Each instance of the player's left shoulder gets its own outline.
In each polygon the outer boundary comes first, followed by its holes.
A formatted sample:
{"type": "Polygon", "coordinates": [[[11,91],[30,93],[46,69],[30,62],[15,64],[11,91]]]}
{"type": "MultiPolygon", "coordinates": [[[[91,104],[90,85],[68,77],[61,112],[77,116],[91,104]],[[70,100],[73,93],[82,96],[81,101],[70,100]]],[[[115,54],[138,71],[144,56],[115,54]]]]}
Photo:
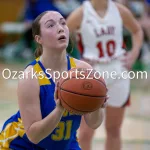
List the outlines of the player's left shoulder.
{"type": "Polygon", "coordinates": [[[119,11],[121,16],[124,17],[130,15],[131,15],[131,11],[125,6],[124,5],[117,2],[114,2],[119,11]]]}
{"type": "Polygon", "coordinates": [[[93,67],[91,65],[84,61],[80,60],[74,58],[75,64],[76,62],[76,67],[80,68],[84,68],[93,69],[93,67]]]}

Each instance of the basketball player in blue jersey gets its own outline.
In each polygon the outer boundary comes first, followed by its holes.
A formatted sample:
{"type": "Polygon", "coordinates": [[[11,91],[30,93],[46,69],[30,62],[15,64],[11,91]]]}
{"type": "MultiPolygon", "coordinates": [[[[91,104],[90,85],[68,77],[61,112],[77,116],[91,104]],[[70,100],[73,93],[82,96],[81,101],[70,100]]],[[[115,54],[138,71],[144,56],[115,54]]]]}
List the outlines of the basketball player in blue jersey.
{"type": "MultiPolygon", "coordinates": [[[[18,96],[19,110],[16,114],[12,116],[5,122],[2,130],[0,136],[0,149],[3,150],[45,150],[81,150],[76,139],[76,132],[80,125],[81,116],[72,114],[68,112],[62,107],[60,102],[57,98],[56,90],[56,83],[53,76],[50,79],[50,75],[53,75],[54,71],[59,71],[61,75],[61,73],[70,69],[74,67],[91,68],[92,67],[88,64],[70,57],[66,53],[66,49],[68,45],[69,37],[69,31],[64,18],[57,12],[52,11],[48,11],[41,14],[34,20],[32,29],[34,38],[38,46],[36,53],[37,60],[35,60],[26,67],[24,71],[25,75],[25,78],[21,79],[18,84],[18,96]],[[40,74],[42,70],[43,74],[40,74]],[[36,73],[36,76],[33,75],[36,73]]],[[[96,111],[89,114],[84,115],[86,122],[88,126],[94,129],[98,128],[101,124],[103,119],[103,109],[101,108],[96,111]]]]}

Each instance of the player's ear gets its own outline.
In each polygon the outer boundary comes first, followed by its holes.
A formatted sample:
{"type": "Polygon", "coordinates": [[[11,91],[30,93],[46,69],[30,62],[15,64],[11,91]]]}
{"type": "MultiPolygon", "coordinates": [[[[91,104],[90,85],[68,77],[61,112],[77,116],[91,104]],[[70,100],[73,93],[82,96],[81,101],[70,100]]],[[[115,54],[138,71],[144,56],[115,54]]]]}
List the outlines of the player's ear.
{"type": "Polygon", "coordinates": [[[41,45],[42,44],[42,40],[40,36],[39,35],[35,35],[35,41],[41,45]]]}

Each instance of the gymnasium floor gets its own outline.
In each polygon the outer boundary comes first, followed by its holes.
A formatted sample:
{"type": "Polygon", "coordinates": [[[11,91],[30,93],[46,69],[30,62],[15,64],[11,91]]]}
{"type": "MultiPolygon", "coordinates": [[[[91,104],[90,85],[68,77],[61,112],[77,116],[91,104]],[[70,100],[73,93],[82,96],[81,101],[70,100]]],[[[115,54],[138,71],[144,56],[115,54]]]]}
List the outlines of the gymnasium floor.
{"type": "MultiPolygon", "coordinates": [[[[140,80],[132,81],[132,94],[131,92],[132,103],[131,107],[127,108],[127,109],[123,126],[122,131],[123,145],[123,149],[121,150],[150,150],[150,129],[149,131],[150,125],[150,87],[149,85],[150,81],[149,79],[147,80],[140,80]]],[[[0,129],[1,129],[3,122],[11,115],[15,113],[18,109],[16,92],[17,84],[17,80],[13,80],[9,79],[5,80],[2,76],[2,71],[6,68],[10,69],[11,70],[20,71],[22,70],[24,66],[20,65],[11,65],[1,64],[0,67],[0,74],[1,72],[0,79],[0,129]]],[[[103,149],[105,137],[104,125],[102,125],[96,132],[93,143],[93,150],[105,150],[103,149]]]]}

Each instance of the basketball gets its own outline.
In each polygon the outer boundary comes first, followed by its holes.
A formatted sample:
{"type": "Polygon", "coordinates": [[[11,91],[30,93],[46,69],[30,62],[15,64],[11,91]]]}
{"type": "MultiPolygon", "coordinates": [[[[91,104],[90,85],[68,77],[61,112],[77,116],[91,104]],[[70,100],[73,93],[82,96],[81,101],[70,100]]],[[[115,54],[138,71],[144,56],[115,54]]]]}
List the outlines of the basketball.
{"type": "Polygon", "coordinates": [[[104,103],[106,99],[107,91],[106,85],[104,79],[100,77],[100,78],[97,79],[95,74],[93,73],[96,71],[92,71],[91,73],[85,69],[80,68],[76,68],[69,71],[68,72],[68,77],[64,79],[65,78],[61,78],[59,81],[57,86],[58,90],[58,97],[63,107],[68,111],[75,114],[81,115],[95,111],[101,107],[104,103]]]}

